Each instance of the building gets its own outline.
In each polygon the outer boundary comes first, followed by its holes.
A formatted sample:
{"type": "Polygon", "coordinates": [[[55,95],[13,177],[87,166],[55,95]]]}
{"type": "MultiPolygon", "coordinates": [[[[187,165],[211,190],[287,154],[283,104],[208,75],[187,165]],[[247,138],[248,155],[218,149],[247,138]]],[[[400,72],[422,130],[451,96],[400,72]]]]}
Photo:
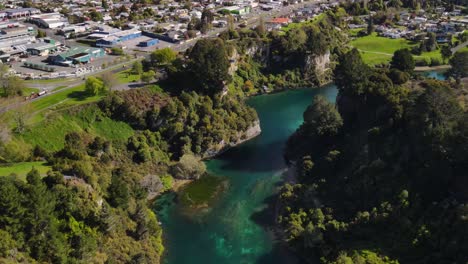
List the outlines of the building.
{"type": "MultiPolygon", "coordinates": [[[[114,47],[122,43],[123,42],[138,38],[142,36],[142,32],[139,30],[133,29],[129,29],[131,30],[120,31],[110,34],[105,35],[96,41],[96,46],[99,47],[104,47],[108,48],[110,47],[114,47]]],[[[88,36],[91,37],[92,35],[88,36]]]]}
{"type": "Polygon", "coordinates": [[[48,14],[44,14],[34,15],[30,17],[29,21],[43,28],[48,28],[53,29],[61,27],[68,25],[68,20],[58,13],[46,13],[48,14]]]}
{"type": "Polygon", "coordinates": [[[51,63],[64,66],[69,66],[73,64],[77,64],[88,63],[92,61],[97,58],[105,56],[105,51],[100,48],[78,47],[74,47],[69,50],[65,52],[55,55],[49,56],[47,60],[51,63]]]}
{"type": "Polygon", "coordinates": [[[224,12],[227,11],[231,13],[231,14],[244,15],[250,13],[251,9],[250,6],[225,6],[220,9],[220,11],[224,12]]]}
{"type": "Polygon", "coordinates": [[[276,29],[280,29],[283,25],[284,26],[288,25],[291,21],[289,18],[285,17],[277,17],[279,18],[275,18],[267,22],[266,21],[266,26],[268,30],[276,29]]]}
{"type": "Polygon", "coordinates": [[[53,51],[57,50],[57,48],[54,44],[50,43],[43,42],[39,43],[34,43],[27,45],[26,46],[26,51],[28,54],[42,56],[48,56],[51,51],[53,51]]]}
{"type": "Polygon", "coordinates": [[[86,32],[90,29],[89,28],[87,25],[83,24],[78,24],[80,25],[73,25],[64,27],[59,30],[59,34],[60,34],[66,37],[66,38],[70,38],[70,37],[85,33],[86,32]]]}
{"type": "Polygon", "coordinates": [[[35,14],[39,14],[41,13],[40,10],[39,10],[35,8],[20,8],[16,9],[8,9],[3,11],[6,12],[8,18],[13,19],[26,18],[31,16],[35,14]]]}
{"type": "Polygon", "coordinates": [[[150,47],[155,45],[160,42],[159,41],[158,39],[152,39],[144,41],[143,41],[138,44],[138,46],[143,47],[150,47]]]}
{"type": "Polygon", "coordinates": [[[0,48],[10,47],[16,45],[20,45],[29,43],[36,40],[35,39],[36,32],[33,28],[29,27],[15,27],[11,28],[4,28],[0,30],[0,48]]]}

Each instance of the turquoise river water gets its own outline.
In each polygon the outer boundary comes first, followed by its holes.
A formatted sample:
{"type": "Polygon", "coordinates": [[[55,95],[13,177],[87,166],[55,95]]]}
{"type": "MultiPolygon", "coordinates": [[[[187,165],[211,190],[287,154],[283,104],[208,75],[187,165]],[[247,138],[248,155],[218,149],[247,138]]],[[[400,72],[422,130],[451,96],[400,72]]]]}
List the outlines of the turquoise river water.
{"type": "MultiPolygon", "coordinates": [[[[323,88],[292,90],[279,93],[254,97],[248,100],[248,104],[257,110],[261,124],[262,132],[258,137],[228,151],[215,159],[207,162],[208,171],[213,175],[227,178],[230,187],[222,194],[210,212],[199,217],[188,217],[180,213],[174,194],[167,194],[158,199],[156,209],[164,230],[164,243],[167,251],[163,259],[165,264],[280,264],[297,263],[275,240],[273,234],[266,226],[271,223],[274,217],[270,210],[266,210],[272,200],[281,183],[286,167],[283,158],[283,150],[286,140],[302,122],[302,114],[315,96],[321,94],[334,103],[337,93],[335,85],[330,85],[323,88]]],[[[443,79],[442,74],[432,72],[427,74],[432,78],[443,79]]]]}

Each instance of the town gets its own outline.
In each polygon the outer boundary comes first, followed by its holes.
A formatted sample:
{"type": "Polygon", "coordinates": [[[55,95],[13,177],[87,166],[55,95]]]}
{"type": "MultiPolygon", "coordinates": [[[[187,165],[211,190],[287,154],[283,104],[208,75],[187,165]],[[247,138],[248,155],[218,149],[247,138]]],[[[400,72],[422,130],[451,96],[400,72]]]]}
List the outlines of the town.
{"type": "MultiPolygon", "coordinates": [[[[102,2],[94,1],[72,1],[61,4],[38,2],[9,1],[1,6],[0,15],[0,62],[10,65],[14,73],[24,79],[42,79],[76,77],[102,70],[111,65],[124,64],[128,59],[121,60],[117,57],[125,54],[131,58],[142,58],[153,50],[168,47],[178,51],[183,51],[189,47],[199,38],[215,36],[227,28],[242,27],[254,27],[263,22],[268,30],[276,30],[290,23],[307,21],[332,6],[338,6],[338,2],[329,3],[307,2],[292,0],[285,2],[270,0],[250,0],[203,2],[175,2],[156,4],[143,4],[128,2],[115,2],[103,0],[102,2]]],[[[403,11],[395,13],[391,19],[394,23],[390,27],[384,18],[374,30],[381,36],[393,39],[404,38],[411,40],[421,40],[433,35],[437,43],[447,43],[454,36],[463,36],[461,43],[467,40],[463,32],[468,24],[468,18],[458,9],[448,11],[443,7],[438,7],[430,13],[423,10],[416,12],[403,11]]],[[[368,27],[370,16],[377,16],[375,11],[368,15],[357,15],[348,17],[349,29],[356,30],[368,27]]],[[[379,18],[372,18],[376,24],[379,18]]]]}

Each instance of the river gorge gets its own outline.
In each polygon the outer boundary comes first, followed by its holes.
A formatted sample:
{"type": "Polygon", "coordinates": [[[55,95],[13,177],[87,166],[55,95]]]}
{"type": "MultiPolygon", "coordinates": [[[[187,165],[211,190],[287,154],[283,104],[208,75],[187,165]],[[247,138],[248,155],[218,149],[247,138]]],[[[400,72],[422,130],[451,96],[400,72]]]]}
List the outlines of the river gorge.
{"type": "MultiPolygon", "coordinates": [[[[329,85],[322,88],[291,90],[275,94],[256,96],[246,102],[257,110],[260,121],[262,132],[259,136],[239,146],[233,148],[212,160],[206,162],[209,173],[217,177],[224,177],[228,183],[226,191],[219,196],[208,212],[190,217],[182,213],[174,193],[163,194],[156,202],[156,210],[163,227],[166,252],[162,262],[169,264],[240,264],[245,263],[274,264],[297,263],[276,240],[271,228],[264,228],[274,220],[274,210],[266,210],[275,200],[274,196],[283,181],[287,167],[283,159],[283,149],[288,138],[301,124],[303,112],[316,95],[321,95],[334,102],[337,95],[336,85],[329,85]]],[[[443,79],[443,74],[430,72],[429,77],[443,79]]]]}

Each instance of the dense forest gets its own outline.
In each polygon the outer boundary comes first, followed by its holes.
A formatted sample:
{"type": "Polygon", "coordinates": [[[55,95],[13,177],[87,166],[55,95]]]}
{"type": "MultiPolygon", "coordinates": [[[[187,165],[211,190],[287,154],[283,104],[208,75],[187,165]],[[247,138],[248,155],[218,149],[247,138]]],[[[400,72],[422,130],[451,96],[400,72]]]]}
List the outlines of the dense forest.
{"type": "MultiPolygon", "coordinates": [[[[4,163],[27,161],[44,161],[51,169],[44,178],[36,168],[29,172],[25,179],[13,174],[0,176],[0,263],[159,263],[163,251],[161,226],[150,206],[151,199],[156,195],[171,188],[174,179],[196,179],[205,174],[205,167],[201,159],[212,156],[229,145],[247,139],[246,130],[259,124],[256,112],[235,95],[222,94],[224,83],[229,81],[227,52],[221,48],[215,57],[211,53],[220,40],[200,41],[191,51],[189,58],[184,61],[189,67],[178,68],[179,73],[196,77],[188,85],[165,90],[148,85],[142,88],[125,91],[106,91],[106,78],[100,77],[86,80],[86,94],[107,94],[97,103],[87,104],[56,112],[45,119],[40,125],[13,131],[14,140],[1,140],[0,145],[0,160],[4,163]]],[[[159,64],[146,66],[154,69],[177,58],[177,54],[171,52],[154,57],[159,64]]]]}
{"type": "MultiPolygon", "coordinates": [[[[468,259],[467,187],[468,143],[468,113],[464,107],[466,91],[458,81],[415,80],[407,82],[415,65],[408,50],[397,51],[392,59],[391,70],[372,68],[363,63],[358,51],[354,49],[341,55],[335,71],[335,79],[339,92],[335,105],[320,97],[316,97],[304,113],[304,122],[289,139],[284,157],[297,171],[297,183],[284,185],[280,197],[283,206],[279,221],[284,231],[284,238],[304,260],[313,263],[319,256],[324,263],[465,263],[468,259]]],[[[467,69],[462,62],[456,69],[467,69]]],[[[467,56],[460,53],[455,56],[467,56]]]]}

